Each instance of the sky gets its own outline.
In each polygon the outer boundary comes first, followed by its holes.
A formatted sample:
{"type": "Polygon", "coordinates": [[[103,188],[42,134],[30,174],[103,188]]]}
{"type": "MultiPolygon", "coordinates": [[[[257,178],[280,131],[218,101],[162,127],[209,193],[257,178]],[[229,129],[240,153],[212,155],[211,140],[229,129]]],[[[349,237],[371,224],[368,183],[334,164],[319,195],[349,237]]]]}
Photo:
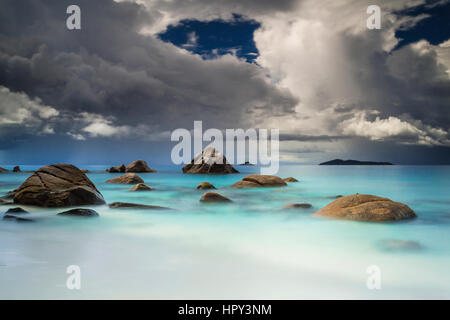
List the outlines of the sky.
{"type": "Polygon", "coordinates": [[[0,0],[0,165],[67,163],[110,165],[145,159],[152,165],[170,164],[170,152],[175,143],[170,141],[170,133],[177,128],[193,129],[194,120],[202,120],[204,129],[275,128],[280,130],[280,161],[287,163],[314,164],[336,158],[394,162],[398,164],[450,164],[450,0],[400,0],[388,1],[342,0],[227,0],[172,0],[115,1],[111,0],[42,0],[28,1],[0,0]],[[81,30],[66,29],[67,7],[73,3],[81,7],[81,30]],[[367,7],[375,4],[381,7],[381,30],[371,30],[366,27],[367,7]]]}

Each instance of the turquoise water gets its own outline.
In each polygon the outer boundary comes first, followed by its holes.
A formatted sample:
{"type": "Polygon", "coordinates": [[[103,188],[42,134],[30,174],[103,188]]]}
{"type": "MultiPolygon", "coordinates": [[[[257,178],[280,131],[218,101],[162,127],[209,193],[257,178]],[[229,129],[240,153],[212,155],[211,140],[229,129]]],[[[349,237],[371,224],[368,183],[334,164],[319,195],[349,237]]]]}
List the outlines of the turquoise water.
{"type": "MultiPolygon", "coordinates": [[[[120,174],[88,173],[89,177],[103,194],[107,202],[123,201],[166,206],[174,210],[166,211],[110,209],[106,206],[92,207],[102,216],[97,219],[81,219],[56,216],[62,210],[26,207],[35,223],[0,222],[0,298],[50,298],[65,299],[118,298],[181,299],[295,299],[310,298],[357,299],[450,298],[450,166],[350,166],[282,166],[278,175],[282,177],[292,176],[301,181],[282,188],[234,190],[228,186],[258,169],[251,167],[238,167],[242,174],[209,176],[203,175],[182,175],[180,168],[159,168],[157,173],[139,174],[154,191],[146,192],[128,192],[130,186],[104,184],[105,180],[120,174]],[[368,223],[327,219],[311,216],[315,211],[332,201],[336,195],[346,195],[359,192],[383,196],[408,204],[419,216],[415,220],[393,223],[368,223]],[[203,204],[198,201],[203,193],[194,189],[202,181],[212,182],[221,194],[233,200],[231,204],[203,204]],[[68,265],[78,265],[81,269],[81,290],[69,290],[66,286],[68,265]],[[369,275],[365,270],[373,264],[380,268],[381,290],[369,290],[365,284],[369,275]],[[384,245],[387,240],[418,241],[420,248],[412,250],[390,250],[384,245]],[[285,203],[310,202],[313,208],[297,210],[281,209],[285,203]]],[[[0,173],[0,195],[17,187],[30,175],[25,173],[0,173]]],[[[98,170],[108,166],[82,168],[98,170]]],[[[1,213],[12,206],[0,206],[1,213]]],[[[22,170],[37,168],[23,166],[22,170]]]]}

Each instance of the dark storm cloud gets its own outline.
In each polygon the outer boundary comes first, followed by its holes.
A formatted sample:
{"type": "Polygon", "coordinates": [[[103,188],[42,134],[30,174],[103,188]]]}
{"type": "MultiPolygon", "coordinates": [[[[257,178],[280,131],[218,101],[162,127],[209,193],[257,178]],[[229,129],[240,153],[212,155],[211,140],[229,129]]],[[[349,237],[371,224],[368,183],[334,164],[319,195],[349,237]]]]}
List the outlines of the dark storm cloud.
{"type": "MultiPolygon", "coordinates": [[[[133,3],[117,3],[110,0],[86,1],[44,1],[22,2],[3,0],[1,4],[0,21],[0,36],[2,40],[0,47],[0,84],[14,92],[25,92],[31,99],[38,97],[46,104],[67,115],[85,112],[103,115],[111,120],[100,119],[94,129],[103,130],[105,125],[118,127],[120,132],[130,132],[130,128],[141,125],[165,130],[178,127],[192,127],[193,120],[204,120],[208,127],[225,127],[245,124],[255,120],[248,118],[269,113],[284,114],[291,111],[297,100],[286,91],[279,90],[267,80],[261,68],[241,61],[230,55],[207,61],[179,49],[152,36],[145,36],[138,33],[143,25],[151,24],[154,18],[143,7],[133,3]],[[66,9],[69,4],[78,4],[81,8],[82,30],[68,31],[65,25],[66,9]],[[265,112],[250,113],[254,108],[263,108],[265,112]]],[[[69,131],[73,130],[65,121],[62,125],[55,122],[54,128],[69,131]]]]}

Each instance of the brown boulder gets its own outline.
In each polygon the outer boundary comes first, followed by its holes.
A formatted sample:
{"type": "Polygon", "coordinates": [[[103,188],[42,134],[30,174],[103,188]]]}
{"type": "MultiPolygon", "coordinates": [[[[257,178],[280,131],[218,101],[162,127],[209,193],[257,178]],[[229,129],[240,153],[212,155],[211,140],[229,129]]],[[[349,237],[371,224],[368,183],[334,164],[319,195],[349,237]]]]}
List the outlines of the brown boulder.
{"type": "Polygon", "coordinates": [[[156,172],[156,170],[152,169],[147,165],[146,161],[142,160],[137,160],[126,166],[125,171],[126,172],[135,172],[139,173],[150,172],[156,172]]]}
{"type": "Polygon", "coordinates": [[[204,193],[200,200],[202,202],[209,202],[207,203],[216,202],[231,202],[231,200],[217,193],[213,192],[207,192],[205,193],[204,193]]]}
{"type": "Polygon", "coordinates": [[[416,215],[413,210],[403,203],[395,202],[389,199],[371,195],[359,194],[353,194],[355,195],[343,196],[332,202],[315,213],[316,215],[334,218],[362,221],[378,222],[398,220],[414,218],[416,215]]]}
{"type": "Polygon", "coordinates": [[[274,187],[285,186],[287,185],[285,181],[279,177],[270,175],[251,175],[244,177],[242,180],[237,182],[230,187],[235,188],[242,188],[263,187],[274,187]]]}
{"type": "Polygon", "coordinates": [[[290,177],[283,179],[285,182],[298,182],[298,180],[292,177],[290,177]]]}
{"type": "Polygon", "coordinates": [[[21,172],[21,170],[19,166],[15,166],[13,169],[13,172],[21,172]]]}
{"type": "Polygon", "coordinates": [[[107,180],[106,183],[125,184],[131,184],[144,183],[143,179],[134,173],[128,173],[124,175],[123,175],[107,180]]]}
{"type": "Polygon", "coordinates": [[[28,205],[32,205],[46,207],[57,207],[86,205],[101,204],[105,203],[103,197],[89,178],[76,167],[69,164],[55,164],[42,167],[27,179],[18,189],[14,190],[14,203],[28,205]]]}
{"type": "Polygon", "coordinates": [[[139,183],[129,189],[129,191],[149,191],[154,190],[143,183],[139,183]]]}
{"type": "Polygon", "coordinates": [[[108,171],[108,172],[113,173],[124,173],[126,169],[125,165],[123,164],[120,165],[115,167],[111,167],[108,171]]]}
{"type": "Polygon", "coordinates": [[[203,150],[192,159],[190,163],[185,165],[182,169],[183,173],[206,174],[220,174],[239,173],[232,165],[228,163],[225,157],[222,153],[211,147],[208,147],[203,150]]]}
{"type": "Polygon", "coordinates": [[[202,182],[195,188],[198,189],[202,190],[209,189],[216,189],[211,183],[207,182],[202,182]]]}

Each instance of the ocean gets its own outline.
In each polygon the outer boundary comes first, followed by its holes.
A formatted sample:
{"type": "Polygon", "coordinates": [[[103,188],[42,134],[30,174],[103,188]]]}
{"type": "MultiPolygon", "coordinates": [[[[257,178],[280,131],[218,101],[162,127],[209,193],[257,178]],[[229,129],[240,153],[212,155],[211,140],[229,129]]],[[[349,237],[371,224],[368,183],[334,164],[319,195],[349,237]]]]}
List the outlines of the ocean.
{"type": "MultiPolygon", "coordinates": [[[[282,178],[292,176],[300,181],[286,187],[255,189],[230,189],[230,185],[249,174],[259,172],[255,166],[235,166],[242,173],[226,175],[198,175],[182,174],[181,169],[173,167],[155,167],[159,172],[138,174],[153,191],[145,192],[129,192],[130,185],[105,184],[105,180],[121,174],[87,173],[109,204],[116,201],[141,203],[169,207],[174,210],[109,209],[106,205],[88,207],[97,211],[101,217],[89,219],[57,216],[63,210],[20,206],[31,213],[26,216],[34,219],[33,224],[0,220],[0,299],[450,299],[450,166],[324,166],[282,165],[278,174],[282,178]],[[356,193],[379,195],[407,204],[419,215],[416,219],[401,222],[373,223],[337,220],[313,216],[314,212],[335,199],[336,195],[349,195],[356,193]],[[215,185],[219,193],[231,199],[233,203],[209,204],[200,203],[199,199],[204,192],[194,188],[204,180],[215,185]],[[81,289],[67,289],[66,282],[70,275],[66,271],[69,265],[80,266],[81,289]],[[370,289],[367,284],[371,265],[378,267],[380,284],[378,289],[370,289]],[[285,209],[282,205],[301,202],[311,203],[311,209],[285,209]],[[390,245],[397,240],[414,242],[413,247],[401,248],[390,245]]],[[[0,173],[0,196],[17,187],[31,174],[27,173],[0,173]]],[[[107,166],[79,166],[89,170],[104,170],[107,166]]],[[[0,213],[17,206],[1,205],[0,213]]],[[[38,169],[23,165],[22,170],[38,169]]]]}

